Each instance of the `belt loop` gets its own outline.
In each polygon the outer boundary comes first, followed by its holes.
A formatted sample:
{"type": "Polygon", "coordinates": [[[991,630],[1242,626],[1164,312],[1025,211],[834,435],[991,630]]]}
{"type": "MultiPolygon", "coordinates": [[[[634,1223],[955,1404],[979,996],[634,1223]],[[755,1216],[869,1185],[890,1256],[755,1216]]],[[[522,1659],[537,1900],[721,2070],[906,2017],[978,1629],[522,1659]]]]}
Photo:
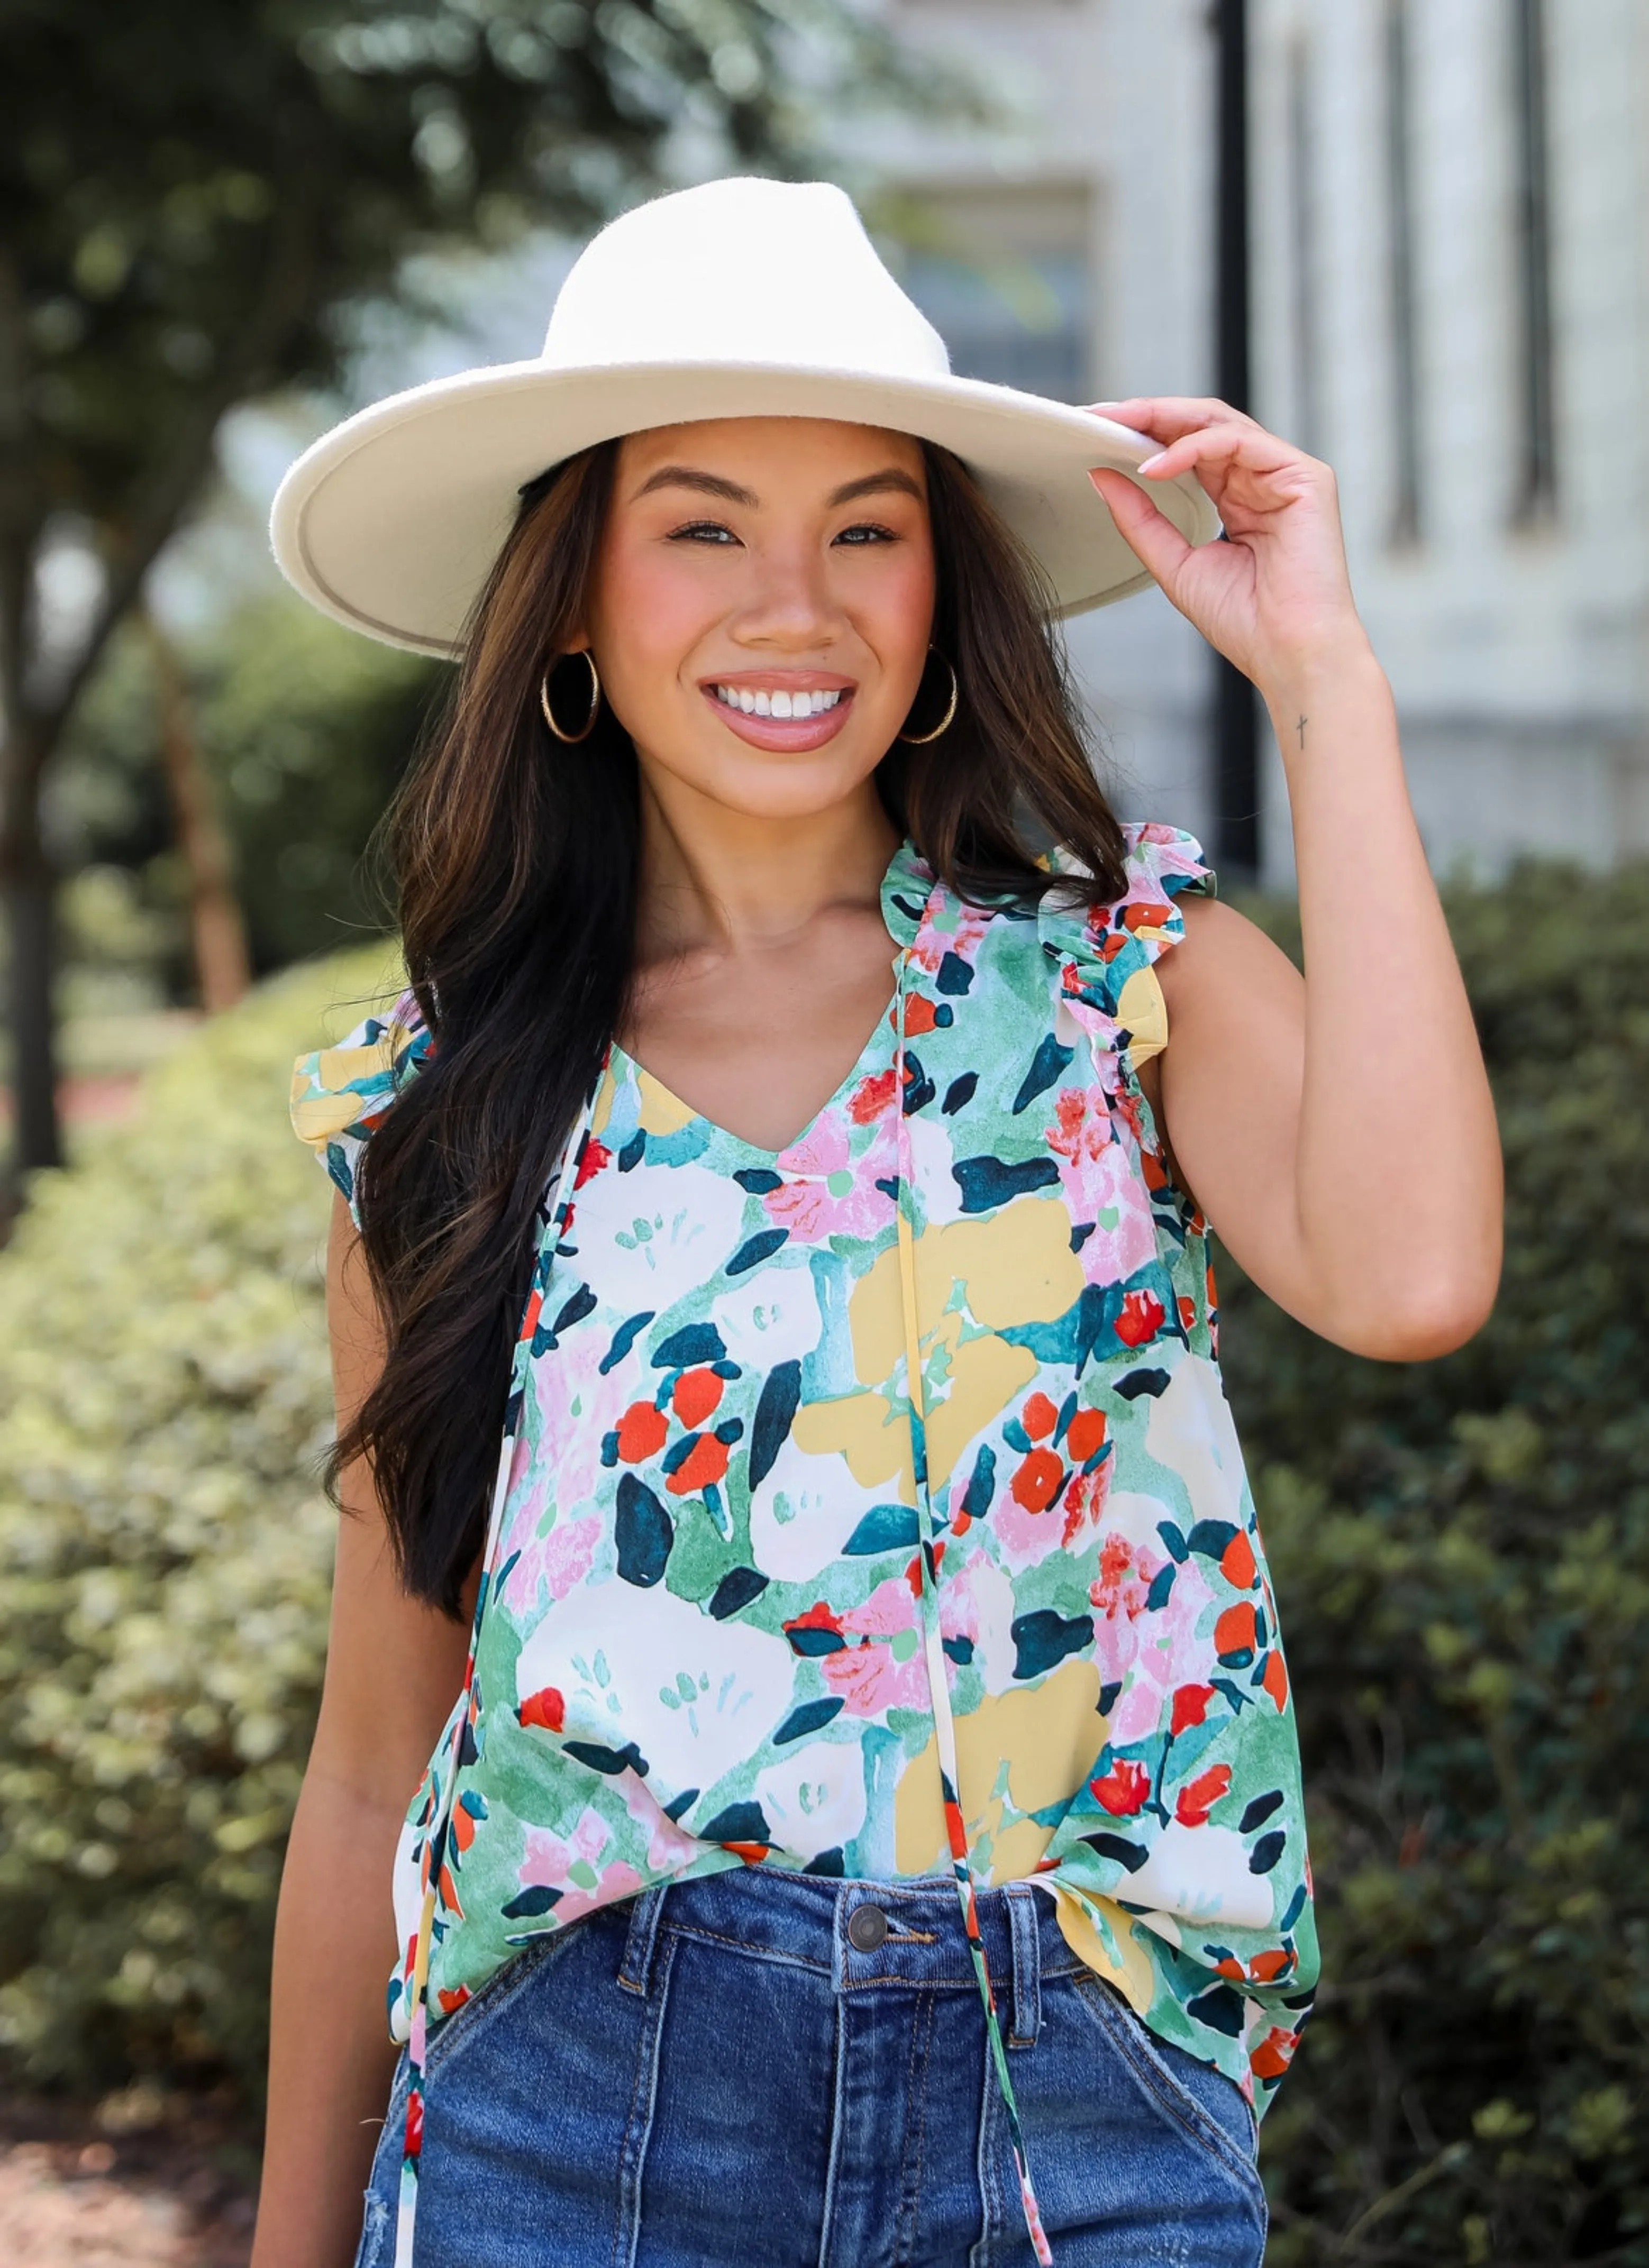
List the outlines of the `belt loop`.
{"type": "Polygon", "coordinates": [[[1005,1885],[1012,1947],[1012,2016],[1007,2044],[1013,2049],[1035,2045],[1042,2021],[1039,1934],[1036,1893],[1028,1881],[1016,1881],[1005,1885]]]}
{"type": "Polygon", "coordinates": [[[634,1900],[617,1981],[622,1988],[644,1998],[649,1992],[652,1962],[662,1913],[666,1885],[659,1884],[643,1892],[634,1900]]]}

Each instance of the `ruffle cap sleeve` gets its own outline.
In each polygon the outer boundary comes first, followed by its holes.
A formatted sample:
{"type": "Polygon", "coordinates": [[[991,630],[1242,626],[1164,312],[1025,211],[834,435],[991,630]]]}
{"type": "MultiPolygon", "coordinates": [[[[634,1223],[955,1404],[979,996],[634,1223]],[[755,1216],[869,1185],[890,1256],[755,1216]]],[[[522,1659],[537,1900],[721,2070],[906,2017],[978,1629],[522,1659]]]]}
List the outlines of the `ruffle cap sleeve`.
{"type": "MultiPolygon", "coordinates": [[[[1125,826],[1125,887],[1117,900],[1084,909],[1044,905],[1038,918],[1043,951],[1058,968],[1061,1003],[1090,1037],[1098,1066],[1127,1059],[1136,1068],[1167,1044],[1167,1010],[1154,966],[1163,953],[1183,939],[1185,924],[1177,901],[1185,894],[1215,895],[1217,882],[1196,840],[1184,830],[1151,822],[1125,826]]],[[[1049,862],[1060,872],[1083,871],[1056,850],[1049,862]]]]}
{"type": "Polygon", "coordinates": [[[369,1014],[337,1045],[301,1055],[294,1063],[289,1109],[294,1131],[312,1150],[349,1204],[356,1226],[360,1225],[355,1183],[362,1150],[391,1104],[426,1059],[433,1043],[414,993],[403,993],[386,1015],[369,1014]]]}

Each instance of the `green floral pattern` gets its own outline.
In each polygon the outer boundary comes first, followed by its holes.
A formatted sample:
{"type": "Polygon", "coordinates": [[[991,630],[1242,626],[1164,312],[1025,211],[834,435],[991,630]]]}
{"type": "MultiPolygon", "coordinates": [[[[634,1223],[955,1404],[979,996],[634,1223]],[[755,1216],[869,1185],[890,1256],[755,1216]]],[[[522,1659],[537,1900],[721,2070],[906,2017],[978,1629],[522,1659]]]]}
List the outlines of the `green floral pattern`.
{"type": "MultiPolygon", "coordinates": [[[[1159,2034],[1226,2072],[1263,2110],[1292,2055],[1317,1970],[1290,1691],[1261,1542],[1218,1373],[1204,1224],[1169,1180],[1137,1067],[1167,1036],[1153,963],[1183,933],[1176,898],[1211,884],[1189,837],[1150,825],[1130,829],[1127,892],[1113,906],[1033,913],[959,903],[905,843],[887,870],[882,909],[899,955],[896,999],[836,1096],[783,1152],[757,1150],[681,1103],[616,1045],[571,1145],[561,1210],[550,1209],[517,1353],[501,1501],[467,1690],[407,1821],[396,1882],[403,1942],[416,1944],[427,1893],[430,2020],[457,2007],[525,1942],[651,1884],[753,1864],[888,1881],[952,1870],[951,1790],[975,1882],[1033,1877],[1054,1897],[1066,1937],[1159,2034]]],[[[360,1148],[431,1048],[411,998],[296,1068],[293,1120],[350,1199],[360,1148]]],[[[392,1985],[392,2029],[413,2031],[412,1962],[392,1985]]]]}

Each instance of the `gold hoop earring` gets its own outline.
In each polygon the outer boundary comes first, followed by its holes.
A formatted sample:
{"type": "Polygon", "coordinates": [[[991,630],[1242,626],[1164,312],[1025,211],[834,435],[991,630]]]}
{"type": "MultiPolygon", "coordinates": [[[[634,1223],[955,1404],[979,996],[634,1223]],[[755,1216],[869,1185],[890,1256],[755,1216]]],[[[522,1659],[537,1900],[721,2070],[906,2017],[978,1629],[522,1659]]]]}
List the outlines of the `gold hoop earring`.
{"type": "Polygon", "coordinates": [[[553,712],[549,695],[549,679],[551,668],[558,666],[560,659],[575,658],[571,655],[561,657],[546,669],[541,681],[540,695],[541,707],[547,726],[557,740],[566,745],[578,745],[588,738],[595,725],[601,700],[601,688],[598,672],[592,652],[587,648],[578,651],[588,667],[591,683],[588,713],[581,730],[571,733],[561,727],[553,712]]]}
{"type": "Polygon", "coordinates": [[[953,665],[931,644],[928,650],[944,662],[951,679],[949,699],[943,715],[937,725],[924,734],[912,734],[902,731],[895,737],[911,745],[927,745],[936,740],[948,730],[954,719],[959,703],[959,682],[953,665]]]}

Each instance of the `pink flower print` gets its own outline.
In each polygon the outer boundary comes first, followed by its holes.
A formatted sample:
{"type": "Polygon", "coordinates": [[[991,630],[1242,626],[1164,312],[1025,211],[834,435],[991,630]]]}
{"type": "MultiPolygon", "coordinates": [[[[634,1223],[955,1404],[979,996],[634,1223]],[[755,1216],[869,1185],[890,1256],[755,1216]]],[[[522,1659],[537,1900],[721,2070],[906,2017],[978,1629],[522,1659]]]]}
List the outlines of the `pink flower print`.
{"type": "Polygon", "coordinates": [[[548,1886],[563,1892],[553,1909],[555,1925],[563,1925],[595,1909],[635,1894],[642,1888],[642,1879],[632,1866],[621,1861],[602,1868],[597,1864],[610,1838],[610,1830],[596,1814],[585,1811],[569,1841],[528,1828],[525,1854],[517,1873],[521,1889],[548,1886]]]}
{"type": "Polygon", "coordinates": [[[823,1114],[801,1138],[778,1155],[776,1165],[785,1177],[780,1188],[764,1194],[762,1203],[770,1220],[806,1242],[836,1233],[867,1238],[880,1226],[887,1201],[877,1189],[869,1159],[861,1160],[857,1169],[850,1162],[848,1130],[838,1113],[823,1114]]]}
{"type": "Polygon", "coordinates": [[[1081,1248],[1081,1263],[1088,1282],[1102,1285],[1125,1281],[1156,1257],[1156,1234],[1149,1198],[1132,1164],[1131,1145],[1118,1141],[1110,1100],[1101,1086],[1061,1089],[1056,1099],[1056,1123],[1045,1132],[1049,1146],[1057,1160],[1063,1190],[1074,1221],[1096,1224],[1081,1248]]]}
{"type": "Polygon", "coordinates": [[[1058,1497],[1049,1498],[1035,1484],[1043,1475],[1039,1461],[1051,1456],[1053,1453],[1035,1449],[1021,1464],[1022,1485],[1001,1491],[992,1506],[989,1521],[1006,1569],[1016,1574],[1062,1547],[1064,1521],[1058,1497]],[[1024,1466],[1033,1466],[1030,1473],[1024,1473],[1024,1466]]]}
{"type": "Polygon", "coordinates": [[[1127,1616],[1125,1636],[1122,1618],[1096,1620],[1096,1651],[1101,1656],[1102,1682],[1123,1681],[1123,1689],[1110,1720],[1108,1734],[1115,1747],[1128,1747],[1155,1734],[1172,1716],[1175,1692],[1189,1683],[1206,1683],[1218,1667],[1212,1634],[1198,1635],[1213,1596],[1194,1559],[1178,1565],[1165,1603],[1127,1616]]]}
{"type": "Polygon", "coordinates": [[[992,917],[987,910],[965,905],[959,909],[953,931],[940,931],[925,917],[910,947],[910,961],[927,975],[935,974],[947,952],[971,964],[979,942],[992,917]]]}
{"type": "Polygon", "coordinates": [[[930,1698],[916,1603],[904,1580],[894,1576],[880,1583],[862,1605],[836,1616],[837,1625],[850,1642],[844,1649],[820,1657],[820,1668],[828,1686],[842,1696],[850,1714],[869,1717],[894,1706],[927,1708],[930,1698]]]}
{"type": "Polygon", "coordinates": [[[557,1523],[545,1537],[534,1537],[520,1548],[519,1555],[507,1579],[504,1598],[513,1609],[541,1609],[546,1602],[559,1602],[583,1583],[590,1569],[602,1526],[599,1516],[557,1523]]]}

